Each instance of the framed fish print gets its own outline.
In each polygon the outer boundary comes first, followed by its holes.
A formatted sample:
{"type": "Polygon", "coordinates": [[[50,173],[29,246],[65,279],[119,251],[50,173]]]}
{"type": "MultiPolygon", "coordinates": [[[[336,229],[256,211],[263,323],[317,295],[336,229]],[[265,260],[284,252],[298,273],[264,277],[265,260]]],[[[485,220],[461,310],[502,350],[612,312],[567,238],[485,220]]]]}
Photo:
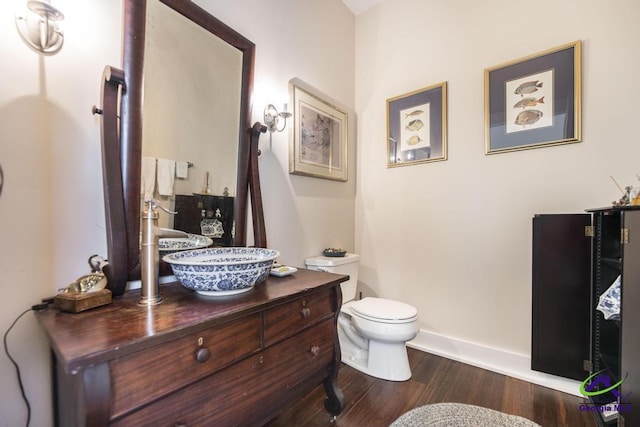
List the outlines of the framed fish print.
{"type": "Polygon", "coordinates": [[[293,105],[293,136],[290,140],[290,173],[340,181],[347,181],[348,115],[345,109],[328,100],[328,98],[298,79],[292,79],[289,84],[290,97],[293,105]]]}
{"type": "Polygon", "coordinates": [[[581,142],[581,41],[576,41],[549,50],[486,69],[485,70],[485,154],[492,154],[578,142],[581,142]]]}
{"type": "Polygon", "coordinates": [[[445,81],[437,84],[392,98],[387,99],[387,168],[429,162],[447,160],[447,85],[445,81]]]}

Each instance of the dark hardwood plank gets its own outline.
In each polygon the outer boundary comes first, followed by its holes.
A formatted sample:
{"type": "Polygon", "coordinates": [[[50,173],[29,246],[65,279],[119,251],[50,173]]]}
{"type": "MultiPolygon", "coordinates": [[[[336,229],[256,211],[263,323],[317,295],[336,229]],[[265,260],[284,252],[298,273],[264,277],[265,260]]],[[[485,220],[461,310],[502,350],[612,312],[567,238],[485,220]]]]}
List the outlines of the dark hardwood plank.
{"type": "Polygon", "coordinates": [[[413,375],[409,381],[403,382],[384,381],[363,374],[343,364],[338,377],[338,382],[345,395],[345,408],[333,425],[323,406],[324,394],[321,387],[315,389],[308,395],[267,424],[270,427],[308,426],[375,427],[387,426],[398,417],[410,409],[431,403],[456,402],[476,405],[527,418],[543,426],[598,426],[592,412],[580,412],[581,398],[435,355],[409,348],[408,353],[413,375]]]}
{"type": "Polygon", "coordinates": [[[370,425],[388,425],[397,417],[396,414],[401,414],[412,408],[417,406],[418,399],[424,392],[426,385],[416,382],[405,382],[403,383],[386,381],[375,382],[356,404],[345,408],[345,413],[340,416],[339,420],[339,425],[370,425]]]}
{"type": "Polygon", "coordinates": [[[533,384],[528,383],[511,377],[506,377],[504,386],[502,393],[503,402],[501,406],[500,410],[506,413],[517,415],[533,420],[536,412],[534,408],[535,403],[534,400],[533,384]]]}

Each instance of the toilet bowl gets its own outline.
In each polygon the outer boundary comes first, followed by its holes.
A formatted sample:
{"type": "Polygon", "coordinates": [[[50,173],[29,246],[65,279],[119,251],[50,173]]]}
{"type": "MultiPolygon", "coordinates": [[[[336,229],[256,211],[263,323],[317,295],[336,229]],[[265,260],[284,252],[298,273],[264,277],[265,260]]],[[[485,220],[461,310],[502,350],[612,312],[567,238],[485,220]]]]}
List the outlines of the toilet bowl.
{"type": "Polygon", "coordinates": [[[417,310],[408,304],[388,299],[369,297],[355,301],[359,255],[348,254],[342,258],[319,256],[306,259],[306,268],[350,275],[350,279],[342,284],[343,303],[338,319],[338,334],[342,359],[344,363],[366,374],[382,379],[394,381],[407,381],[411,376],[406,349],[406,342],[414,338],[418,334],[417,310]]]}

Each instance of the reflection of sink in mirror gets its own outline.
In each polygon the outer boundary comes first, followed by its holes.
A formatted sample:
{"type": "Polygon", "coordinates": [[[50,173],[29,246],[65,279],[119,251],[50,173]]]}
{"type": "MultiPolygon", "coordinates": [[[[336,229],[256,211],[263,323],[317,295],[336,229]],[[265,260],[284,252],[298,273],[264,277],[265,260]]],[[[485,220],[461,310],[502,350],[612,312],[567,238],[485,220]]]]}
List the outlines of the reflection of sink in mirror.
{"type": "Polygon", "coordinates": [[[187,237],[165,238],[159,238],[159,249],[161,257],[172,253],[180,251],[205,248],[211,246],[214,241],[210,238],[205,236],[187,233],[187,237]]]}

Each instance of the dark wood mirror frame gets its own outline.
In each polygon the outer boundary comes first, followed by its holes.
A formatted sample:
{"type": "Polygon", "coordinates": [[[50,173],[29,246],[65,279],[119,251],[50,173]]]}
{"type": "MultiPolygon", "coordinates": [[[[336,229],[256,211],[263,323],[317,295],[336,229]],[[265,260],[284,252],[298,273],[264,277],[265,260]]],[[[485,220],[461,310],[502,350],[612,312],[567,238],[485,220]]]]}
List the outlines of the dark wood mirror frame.
{"type": "MultiPolygon", "coordinates": [[[[115,297],[125,292],[127,281],[140,280],[140,205],[142,130],[142,105],[146,12],[146,0],[124,0],[123,71],[107,66],[104,75],[104,84],[102,96],[102,142],[104,191],[109,265],[105,270],[111,291],[115,297]],[[118,109],[120,113],[119,124],[117,117],[118,109]]],[[[250,189],[255,246],[266,247],[266,238],[257,165],[259,135],[267,129],[258,123],[251,127],[251,96],[253,88],[255,45],[243,36],[189,0],[160,0],[161,2],[236,48],[242,53],[241,109],[240,114],[237,187],[234,210],[235,232],[233,246],[245,246],[247,229],[246,222],[250,189]]]]}

